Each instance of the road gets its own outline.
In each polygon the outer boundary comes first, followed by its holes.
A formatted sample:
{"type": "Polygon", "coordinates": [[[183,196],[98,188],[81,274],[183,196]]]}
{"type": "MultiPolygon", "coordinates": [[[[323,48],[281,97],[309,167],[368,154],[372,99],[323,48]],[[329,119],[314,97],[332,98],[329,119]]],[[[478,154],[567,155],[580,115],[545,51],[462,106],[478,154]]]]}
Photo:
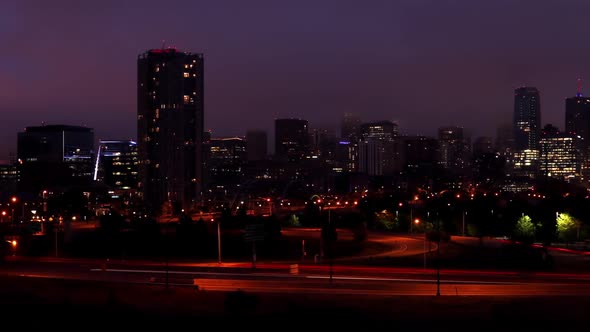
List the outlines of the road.
{"type": "MultiPolygon", "coordinates": [[[[391,233],[379,232],[373,232],[369,231],[367,237],[367,242],[379,244],[381,248],[387,248],[379,253],[361,254],[351,257],[344,257],[336,259],[338,261],[352,261],[366,259],[372,257],[397,257],[421,255],[427,252],[436,250],[436,243],[425,243],[423,237],[412,237],[408,235],[403,235],[391,233]]],[[[319,228],[285,228],[281,231],[283,236],[297,237],[302,239],[319,241],[321,232],[319,228]]],[[[347,229],[338,229],[338,240],[353,241],[353,235],[351,231],[347,229]]]]}
{"type": "MultiPolygon", "coordinates": [[[[13,257],[2,263],[0,270],[0,276],[10,276],[14,277],[68,279],[120,283],[130,283],[160,285],[167,283],[172,286],[192,287],[212,291],[224,291],[241,290],[264,293],[315,293],[382,296],[403,295],[434,295],[436,291],[436,271],[427,269],[389,268],[353,266],[334,266],[334,274],[331,283],[327,265],[301,265],[295,270],[293,265],[279,264],[260,264],[253,270],[247,263],[220,264],[168,263],[168,270],[162,262],[111,262],[104,264],[97,260],[78,260],[56,259],[36,260],[13,257]]],[[[493,271],[441,270],[440,292],[444,296],[468,295],[483,296],[590,296],[590,274],[528,273],[493,271]]]]}

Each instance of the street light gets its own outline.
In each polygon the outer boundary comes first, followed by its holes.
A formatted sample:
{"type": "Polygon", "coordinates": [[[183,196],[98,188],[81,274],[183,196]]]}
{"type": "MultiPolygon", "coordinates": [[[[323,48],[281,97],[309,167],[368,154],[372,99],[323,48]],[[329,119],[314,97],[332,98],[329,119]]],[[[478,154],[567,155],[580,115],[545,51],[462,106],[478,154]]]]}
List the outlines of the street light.
{"type": "MultiPolygon", "coordinates": [[[[221,244],[220,227],[220,223],[218,220],[217,225],[217,233],[218,251],[218,264],[222,265],[221,264],[222,262],[221,253],[221,244]]],[[[211,222],[214,222],[214,220],[212,217],[211,222]]]]}
{"type": "Polygon", "coordinates": [[[440,296],[440,245],[441,239],[440,224],[440,220],[437,220],[437,269],[437,291],[436,296],[440,296]]]}
{"type": "Polygon", "coordinates": [[[18,243],[16,240],[12,240],[10,241],[6,241],[11,245],[13,252],[13,256],[17,255],[16,254],[16,250],[18,243]]]}

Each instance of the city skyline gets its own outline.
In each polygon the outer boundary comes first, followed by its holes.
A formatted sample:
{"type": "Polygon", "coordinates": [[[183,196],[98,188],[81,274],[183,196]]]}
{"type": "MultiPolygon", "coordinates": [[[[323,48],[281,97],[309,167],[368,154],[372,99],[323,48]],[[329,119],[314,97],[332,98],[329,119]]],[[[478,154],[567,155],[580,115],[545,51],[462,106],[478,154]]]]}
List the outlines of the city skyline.
{"type": "MultiPolygon", "coordinates": [[[[304,118],[314,127],[329,124],[337,129],[345,112],[357,113],[364,121],[397,120],[402,133],[435,136],[438,127],[457,124],[478,135],[494,136],[497,124],[510,121],[513,108],[513,89],[524,85],[537,87],[541,93],[542,124],[551,123],[564,130],[565,99],[576,94],[576,79],[588,77],[589,67],[586,63],[590,49],[578,42],[575,32],[582,28],[585,3],[576,1],[550,6],[541,2],[474,4],[464,1],[448,4],[429,2],[395,4],[376,2],[368,4],[327,1],[321,3],[299,2],[283,6],[261,0],[247,5],[236,2],[222,4],[178,2],[169,5],[170,13],[161,16],[156,2],[142,2],[143,12],[132,6],[122,8],[109,1],[88,8],[63,0],[62,6],[26,1],[13,4],[2,3],[2,31],[6,52],[0,57],[2,100],[7,118],[1,125],[0,159],[7,159],[9,152],[16,152],[16,132],[27,126],[61,123],[95,128],[97,139],[135,139],[136,75],[134,63],[138,55],[148,49],[161,47],[162,41],[185,51],[202,52],[209,59],[206,68],[205,128],[217,136],[245,135],[247,130],[263,129],[272,136],[274,118],[304,118]],[[201,18],[190,27],[185,23],[190,14],[201,18]],[[526,9],[528,16],[524,19],[520,16],[526,9]],[[560,23],[550,26],[547,21],[560,23]]],[[[583,80],[582,93],[587,91],[583,80]]]]}

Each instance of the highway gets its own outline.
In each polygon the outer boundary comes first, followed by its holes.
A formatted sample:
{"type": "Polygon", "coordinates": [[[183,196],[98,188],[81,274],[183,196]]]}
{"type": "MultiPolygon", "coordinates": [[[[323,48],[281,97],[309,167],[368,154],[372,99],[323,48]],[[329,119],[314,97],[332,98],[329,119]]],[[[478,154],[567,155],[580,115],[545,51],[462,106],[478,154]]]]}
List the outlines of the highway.
{"type": "MultiPolygon", "coordinates": [[[[161,262],[134,261],[130,262],[110,262],[106,264],[98,260],[84,260],[50,259],[38,260],[9,257],[0,267],[0,276],[7,276],[27,278],[48,278],[123,283],[162,285],[168,282],[169,286],[184,287],[195,287],[207,291],[225,291],[240,290],[262,293],[314,293],[382,296],[405,295],[431,296],[436,293],[436,271],[427,269],[350,266],[334,266],[332,279],[330,282],[329,269],[326,265],[299,265],[295,266],[286,264],[258,264],[255,270],[245,263],[215,264],[168,263],[168,268],[161,262]]],[[[535,272],[448,270],[442,269],[440,288],[441,296],[590,296],[590,274],[567,274],[535,272]]]]}

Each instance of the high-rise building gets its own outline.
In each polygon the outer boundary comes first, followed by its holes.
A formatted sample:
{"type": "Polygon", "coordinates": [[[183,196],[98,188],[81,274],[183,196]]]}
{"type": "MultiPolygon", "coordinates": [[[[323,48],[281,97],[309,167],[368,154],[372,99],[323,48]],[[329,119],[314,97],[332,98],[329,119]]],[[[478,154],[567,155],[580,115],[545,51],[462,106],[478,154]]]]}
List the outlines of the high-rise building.
{"type": "Polygon", "coordinates": [[[310,146],[311,154],[312,158],[318,158],[325,162],[330,162],[334,160],[336,147],[338,141],[336,135],[332,129],[326,128],[315,128],[311,130],[310,137],[310,146]]]}
{"type": "Polygon", "coordinates": [[[309,142],[308,121],[300,119],[275,119],[275,156],[280,159],[287,160],[291,162],[296,162],[305,159],[309,152],[309,142]]]}
{"type": "Polygon", "coordinates": [[[583,140],[582,143],[584,147],[588,147],[590,144],[590,98],[583,96],[579,88],[575,97],[566,98],[565,125],[566,133],[577,135],[583,140]]]}
{"type": "Polygon", "coordinates": [[[244,169],[247,159],[247,151],[245,138],[240,137],[229,137],[225,138],[211,138],[209,146],[210,150],[208,161],[208,169],[210,173],[210,187],[215,188],[232,189],[240,186],[244,177],[245,169],[244,169]]]}
{"type": "Polygon", "coordinates": [[[137,63],[138,73],[138,145],[140,178],[139,187],[148,209],[158,213],[166,202],[172,204],[175,212],[179,212],[181,208],[190,209],[201,193],[203,181],[203,156],[204,86],[204,60],[202,54],[182,52],[172,48],[153,49],[139,55],[137,63]]]}
{"type": "Polygon", "coordinates": [[[590,98],[578,96],[574,97],[566,98],[566,117],[565,121],[566,127],[566,132],[578,135],[587,140],[590,138],[590,98]]]}
{"type": "Polygon", "coordinates": [[[540,163],[539,167],[541,175],[545,177],[551,177],[569,181],[580,177],[581,165],[581,159],[579,153],[579,149],[580,139],[575,135],[568,133],[559,132],[557,128],[549,124],[543,128],[540,143],[540,163]]]}
{"type": "Polygon", "coordinates": [[[400,171],[402,167],[400,154],[401,152],[400,142],[397,138],[398,134],[398,125],[390,121],[377,121],[379,122],[365,123],[361,124],[360,136],[361,136],[358,147],[359,172],[368,174],[370,176],[392,176],[396,171],[400,171]]]}
{"type": "Polygon", "coordinates": [[[494,152],[494,148],[493,139],[490,137],[481,136],[476,138],[473,144],[473,154],[476,155],[490,153],[494,152]]]}
{"type": "Polygon", "coordinates": [[[94,172],[94,180],[99,181],[114,189],[123,190],[137,189],[138,183],[138,158],[137,143],[132,140],[100,140],[94,172]]]}
{"type": "Polygon", "coordinates": [[[455,126],[440,127],[438,131],[439,149],[439,161],[442,167],[460,173],[469,166],[469,143],[465,137],[463,128],[455,126]]]}
{"type": "Polygon", "coordinates": [[[365,123],[361,124],[360,134],[363,139],[370,138],[374,138],[382,140],[391,140],[398,135],[398,124],[390,121],[379,121],[377,122],[365,123]]]}
{"type": "Polygon", "coordinates": [[[434,167],[438,159],[438,141],[434,138],[422,136],[403,136],[404,146],[404,151],[405,167],[407,171],[412,172],[425,167],[430,170],[434,167]]]}
{"type": "Polygon", "coordinates": [[[251,130],[246,132],[247,156],[248,161],[254,161],[265,160],[267,157],[267,144],[268,146],[267,134],[265,131],[259,130],[251,130]]]}
{"type": "Polygon", "coordinates": [[[578,79],[578,89],[575,97],[567,98],[565,104],[566,108],[565,113],[565,129],[566,133],[573,135],[580,140],[580,156],[582,159],[582,169],[581,171],[585,179],[590,178],[590,98],[584,97],[581,91],[581,81],[578,79]]]}
{"type": "Polygon", "coordinates": [[[514,145],[514,141],[513,137],[514,133],[513,125],[509,123],[503,123],[497,127],[496,132],[495,148],[501,155],[506,156],[511,154],[513,150],[514,145]]]}
{"type": "Polygon", "coordinates": [[[59,125],[44,125],[40,126],[26,127],[24,132],[19,132],[17,142],[17,153],[19,173],[19,182],[18,186],[20,191],[37,192],[42,189],[61,188],[73,185],[85,185],[90,183],[92,178],[94,151],[94,129],[79,126],[59,125]]]}
{"type": "Polygon", "coordinates": [[[0,164],[0,195],[3,194],[16,192],[17,190],[18,172],[16,164],[0,164]]]}
{"type": "Polygon", "coordinates": [[[342,170],[342,172],[349,172],[353,173],[358,171],[359,167],[358,154],[358,143],[343,140],[336,143],[335,154],[335,159],[336,163],[342,170]]]}
{"type": "Polygon", "coordinates": [[[515,150],[521,151],[524,150],[538,150],[540,137],[541,121],[540,98],[539,90],[534,87],[522,87],[515,90],[514,101],[514,110],[513,121],[515,150]]]}
{"type": "Polygon", "coordinates": [[[341,138],[345,140],[353,141],[357,141],[360,137],[360,133],[361,119],[360,117],[354,114],[350,113],[345,113],[343,117],[341,129],[341,138]]]}

